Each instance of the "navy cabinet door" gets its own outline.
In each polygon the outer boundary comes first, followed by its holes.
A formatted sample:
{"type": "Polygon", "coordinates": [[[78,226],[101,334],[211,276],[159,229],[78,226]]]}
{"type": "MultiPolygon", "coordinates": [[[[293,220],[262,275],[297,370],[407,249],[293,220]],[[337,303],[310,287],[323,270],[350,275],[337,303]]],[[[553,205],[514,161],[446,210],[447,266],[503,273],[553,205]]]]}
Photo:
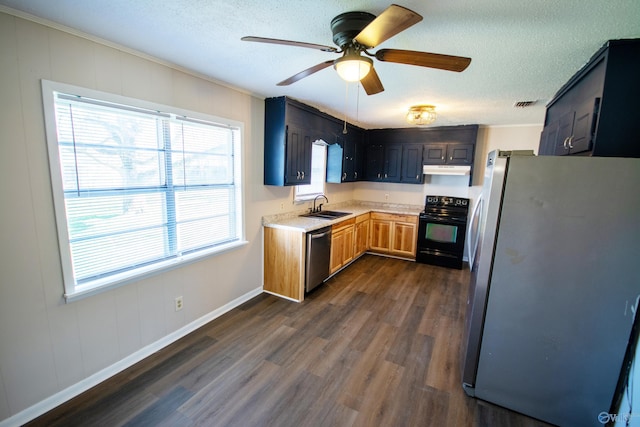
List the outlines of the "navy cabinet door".
{"type": "Polygon", "coordinates": [[[372,144],[367,146],[366,153],[366,176],[368,181],[377,181],[383,179],[384,167],[384,146],[380,144],[372,144]]]}
{"type": "Polygon", "coordinates": [[[447,143],[430,143],[425,146],[424,153],[424,164],[445,164],[447,156],[447,143]]]}
{"type": "Polygon", "coordinates": [[[423,148],[423,144],[403,144],[402,149],[402,173],[400,181],[404,183],[422,183],[423,176],[422,172],[423,158],[422,160],[423,148]]]}
{"type": "Polygon", "coordinates": [[[383,180],[389,182],[400,182],[402,161],[402,144],[390,144],[385,147],[384,154],[384,171],[383,180]]]}
{"type": "Polygon", "coordinates": [[[473,154],[474,144],[448,144],[447,149],[447,164],[458,165],[468,165],[472,164],[473,158],[473,154]]]}
{"type": "Polygon", "coordinates": [[[285,170],[286,174],[285,185],[299,185],[310,184],[311,180],[311,158],[312,144],[311,137],[302,130],[294,126],[288,126],[286,146],[286,165],[285,170]]]}

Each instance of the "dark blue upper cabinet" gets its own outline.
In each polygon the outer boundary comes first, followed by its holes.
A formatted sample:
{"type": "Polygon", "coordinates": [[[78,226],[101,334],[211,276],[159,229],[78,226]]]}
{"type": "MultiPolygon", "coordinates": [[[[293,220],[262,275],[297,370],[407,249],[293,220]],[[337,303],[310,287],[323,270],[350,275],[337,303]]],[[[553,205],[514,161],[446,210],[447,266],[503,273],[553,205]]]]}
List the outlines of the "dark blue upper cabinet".
{"type": "Polygon", "coordinates": [[[343,133],[344,126],[343,122],[314,108],[287,97],[278,97],[265,99],[264,181],[265,185],[287,186],[309,184],[311,177],[311,152],[314,141],[321,140],[328,144],[327,173],[327,182],[345,182],[357,180],[359,171],[357,154],[361,149],[363,130],[349,124],[347,125],[348,133],[343,133]]]}
{"type": "MultiPolygon", "coordinates": [[[[327,172],[326,182],[332,183],[353,182],[363,179],[364,151],[364,130],[347,124],[347,134],[343,133],[341,130],[336,139],[336,143],[328,145],[327,172]]],[[[341,129],[344,129],[343,124],[341,129]]]]}
{"type": "Polygon", "coordinates": [[[400,182],[407,183],[419,184],[423,182],[423,153],[424,145],[416,143],[409,143],[405,144],[402,144],[402,161],[400,182]]]}
{"type": "Polygon", "coordinates": [[[544,126],[538,151],[539,155],[582,155],[612,157],[640,157],[640,145],[637,138],[640,133],[640,109],[637,101],[640,97],[640,80],[637,73],[640,68],[640,39],[609,40],[592,56],[590,60],[567,81],[547,104],[544,126]]]}
{"type": "Polygon", "coordinates": [[[327,157],[326,182],[337,183],[360,181],[371,181],[418,184],[423,183],[422,164],[470,165],[472,170],[478,129],[477,125],[424,128],[377,129],[365,130],[347,123],[311,107],[287,97],[265,99],[264,181],[265,185],[285,186],[309,184],[311,177],[311,155],[313,141],[322,140],[328,144],[327,157]]]}
{"type": "Polygon", "coordinates": [[[422,168],[423,164],[464,165],[473,167],[474,155],[478,129],[477,125],[422,128],[377,129],[367,131],[369,137],[366,149],[366,180],[373,181],[419,184],[423,183],[423,178],[422,168]]]}
{"type": "Polygon", "coordinates": [[[315,139],[312,130],[314,126],[312,114],[305,109],[303,105],[284,97],[265,99],[265,131],[264,154],[264,185],[287,186],[309,184],[311,179],[311,158],[312,144],[315,139]]]}
{"type": "Polygon", "coordinates": [[[433,143],[425,145],[424,164],[437,165],[472,165],[473,161],[475,144],[471,143],[433,143]]]}
{"type": "Polygon", "coordinates": [[[365,170],[365,181],[382,181],[384,176],[384,154],[385,156],[384,145],[375,141],[366,145],[365,170]]]}

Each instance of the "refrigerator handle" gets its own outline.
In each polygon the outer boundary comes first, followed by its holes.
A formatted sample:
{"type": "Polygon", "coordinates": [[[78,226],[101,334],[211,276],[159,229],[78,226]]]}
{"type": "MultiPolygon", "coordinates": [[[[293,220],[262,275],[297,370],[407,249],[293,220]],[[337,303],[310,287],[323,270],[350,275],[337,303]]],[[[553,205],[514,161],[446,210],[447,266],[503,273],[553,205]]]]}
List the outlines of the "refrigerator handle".
{"type": "Polygon", "coordinates": [[[474,241],[471,238],[471,232],[473,228],[472,226],[475,220],[477,215],[480,215],[481,209],[483,202],[482,194],[480,194],[477,202],[473,211],[467,232],[467,237],[469,254],[468,255],[470,270],[473,270],[474,260],[476,253],[479,239],[479,235],[481,231],[480,217],[478,219],[478,224],[474,241]]]}

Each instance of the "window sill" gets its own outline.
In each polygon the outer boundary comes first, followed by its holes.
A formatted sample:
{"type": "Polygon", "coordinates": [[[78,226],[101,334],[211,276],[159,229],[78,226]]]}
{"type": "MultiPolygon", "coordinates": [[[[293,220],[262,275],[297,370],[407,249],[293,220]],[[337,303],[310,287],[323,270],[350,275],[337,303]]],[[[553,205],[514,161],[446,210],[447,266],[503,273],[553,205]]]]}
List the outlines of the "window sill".
{"type": "Polygon", "coordinates": [[[114,289],[170,270],[176,268],[184,266],[202,259],[231,251],[248,244],[247,240],[240,240],[224,245],[218,246],[209,250],[183,256],[173,259],[164,261],[144,268],[103,279],[94,281],[83,285],[77,286],[74,292],[64,294],[65,302],[70,303],[76,301],[114,289]]]}

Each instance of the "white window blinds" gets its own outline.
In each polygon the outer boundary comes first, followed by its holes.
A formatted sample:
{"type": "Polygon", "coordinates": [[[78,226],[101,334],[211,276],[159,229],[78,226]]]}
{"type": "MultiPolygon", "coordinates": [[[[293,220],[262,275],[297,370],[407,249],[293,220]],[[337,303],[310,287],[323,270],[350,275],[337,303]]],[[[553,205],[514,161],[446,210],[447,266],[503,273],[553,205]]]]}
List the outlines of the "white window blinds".
{"type": "MultiPolygon", "coordinates": [[[[57,151],[64,204],[64,218],[57,218],[58,224],[63,220],[67,235],[59,236],[62,251],[68,250],[71,264],[65,273],[66,295],[85,291],[178,262],[188,255],[211,251],[242,239],[239,184],[239,163],[235,157],[238,151],[240,131],[232,126],[69,94],[54,92],[57,151]]],[[[57,205],[57,217],[62,216],[57,205]]]]}

